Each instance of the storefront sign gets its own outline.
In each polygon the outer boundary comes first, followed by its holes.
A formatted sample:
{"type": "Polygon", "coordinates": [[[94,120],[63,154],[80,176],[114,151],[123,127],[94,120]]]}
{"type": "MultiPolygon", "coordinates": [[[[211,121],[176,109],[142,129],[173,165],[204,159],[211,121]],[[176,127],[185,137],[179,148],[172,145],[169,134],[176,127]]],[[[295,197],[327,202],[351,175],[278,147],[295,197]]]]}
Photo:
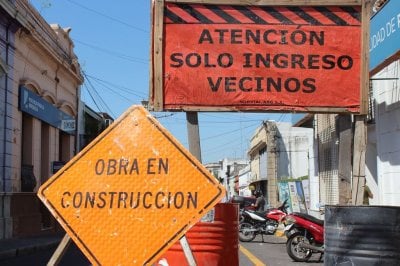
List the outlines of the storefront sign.
{"type": "Polygon", "coordinates": [[[74,134],[75,130],[75,118],[58,109],[50,103],[46,101],[33,92],[28,89],[24,87],[20,87],[19,96],[19,106],[20,110],[29,114],[67,133],[74,134]],[[67,121],[68,123],[62,122],[67,121]]]}
{"type": "Polygon", "coordinates": [[[400,1],[392,0],[385,4],[372,18],[370,24],[370,72],[375,73],[395,60],[399,58],[400,54],[400,1]]]}
{"type": "Polygon", "coordinates": [[[294,111],[361,112],[364,85],[362,71],[367,76],[367,69],[363,65],[367,53],[364,47],[363,9],[361,4],[349,5],[349,1],[335,1],[336,5],[332,5],[331,1],[314,1],[314,6],[308,1],[297,1],[298,6],[284,1],[271,1],[272,6],[259,1],[232,1],[232,5],[218,4],[227,1],[201,1],[201,4],[190,1],[166,1],[158,14],[160,0],[155,2],[155,17],[153,71],[153,87],[151,101],[156,110],[199,110],[212,111],[225,110],[238,111],[242,110],[259,111],[294,111]],[[157,57],[162,49],[163,59],[157,57]]]}

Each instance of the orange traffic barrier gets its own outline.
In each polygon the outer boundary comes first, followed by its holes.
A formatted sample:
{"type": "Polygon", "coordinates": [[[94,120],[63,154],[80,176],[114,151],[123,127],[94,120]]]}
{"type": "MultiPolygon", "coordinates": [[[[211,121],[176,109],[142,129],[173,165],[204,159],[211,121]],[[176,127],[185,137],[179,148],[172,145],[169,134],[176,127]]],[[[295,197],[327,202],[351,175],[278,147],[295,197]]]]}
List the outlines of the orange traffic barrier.
{"type": "MultiPolygon", "coordinates": [[[[239,255],[238,226],[238,204],[228,203],[220,203],[215,206],[214,220],[210,222],[199,222],[192,227],[186,234],[186,236],[195,259],[198,266],[235,266],[239,265],[239,255]]],[[[187,261],[182,248],[178,241],[159,258],[158,265],[179,266],[188,265],[187,261]]]]}

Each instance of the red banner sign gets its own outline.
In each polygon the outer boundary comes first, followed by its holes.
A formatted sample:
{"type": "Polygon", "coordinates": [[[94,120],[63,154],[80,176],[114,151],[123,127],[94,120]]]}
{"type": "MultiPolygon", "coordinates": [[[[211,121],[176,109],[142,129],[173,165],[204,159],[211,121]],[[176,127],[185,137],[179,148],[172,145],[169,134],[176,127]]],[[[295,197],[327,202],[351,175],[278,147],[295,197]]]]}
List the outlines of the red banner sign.
{"type": "Polygon", "coordinates": [[[361,87],[362,43],[361,7],[357,6],[309,6],[305,7],[283,6],[237,6],[193,4],[165,3],[163,24],[164,28],[162,78],[163,99],[162,108],[168,110],[261,110],[284,111],[341,110],[347,112],[360,112],[361,87]]]}

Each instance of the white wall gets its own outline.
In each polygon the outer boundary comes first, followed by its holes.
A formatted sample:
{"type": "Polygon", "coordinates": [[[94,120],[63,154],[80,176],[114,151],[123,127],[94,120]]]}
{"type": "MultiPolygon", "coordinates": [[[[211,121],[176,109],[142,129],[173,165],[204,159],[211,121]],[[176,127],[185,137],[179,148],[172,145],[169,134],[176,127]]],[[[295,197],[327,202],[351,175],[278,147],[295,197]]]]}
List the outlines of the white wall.
{"type": "Polygon", "coordinates": [[[309,153],[312,148],[312,143],[313,129],[297,127],[293,127],[289,124],[283,123],[279,123],[278,127],[281,138],[279,142],[279,163],[278,178],[283,177],[297,178],[309,175],[309,166],[308,157],[309,153]]]}
{"type": "Polygon", "coordinates": [[[368,126],[367,137],[367,144],[365,162],[366,160],[366,183],[374,196],[373,199],[370,199],[370,205],[378,205],[380,201],[379,200],[378,178],[377,165],[378,152],[377,151],[376,127],[374,123],[373,124],[368,126]]]}
{"type": "Polygon", "coordinates": [[[250,166],[247,166],[246,168],[240,171],[239,172],[239,178],[238,182],[239,190],[239,195],[242,196],[251,196],[251,192],[249,188],[250,180],[251,182],[251,177],[250,166]]]}
{"type": "MultiPolygon", "coordinates": [[[[400,100],[399,61],[396,61],[373,77],[374,80],[373,85],[374,94],[377,103],[376,122],[375,132],[376,134],[377,160],[377,182],[372,192],[376,189],[374,204],[383,205],[400,205],[400,100]]],[[[373,181],[370,177],[367,182],[373,181]]]]}
{"type": "Polygon", "coordinates": [[[278,177],[285,176],[287,173],[289,178],[297,178],[305,176],[309,176],[309,186],[308,188],[310,197],[309,213],[316,216],[319,216],[319,207],[320,203],[319,196],[319,183],[317,161],[318,160],[317,147],[314,143],[314,130],[311,128],[293,127],[289,124],[279,123],[278,127],[282,138],[280,142],[279,168],[278,177]]]}

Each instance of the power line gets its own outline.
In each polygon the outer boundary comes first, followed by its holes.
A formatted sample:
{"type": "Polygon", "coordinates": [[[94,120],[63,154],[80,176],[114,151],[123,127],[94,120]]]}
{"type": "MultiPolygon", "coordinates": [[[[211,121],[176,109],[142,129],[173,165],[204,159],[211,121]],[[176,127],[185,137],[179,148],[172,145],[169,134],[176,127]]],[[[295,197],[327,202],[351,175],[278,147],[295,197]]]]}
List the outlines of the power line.
{"type": "Polygon", "coordinates": [[[148,31],[143,29],[127,23],[123,21],[116,18],[112,17],[108,15],[95,10],[87,7],[83,5],[71,0],[66,0],[69,2],[81,8],[89,11],[96,14],[106,18],[110,20],[118,23],[125,26],[145,33],[149,33],[148,31]]]}
{"type": "Polygon", "coordinates": [[[213,147],[209,149],[204,151],[205,152],[209,152],[216,151],[216,150],[220,151],[220,148],[223,147],[227,146],[231,146],[233,142],[233,140],[230,141],[216,146],[213,146],[213,147]]]}
{"type": "MultiPolygon", "coordinates": [[[[124,99],[129,102],[132,102],[132,100],[126,97],[118,92],[107,86],[103,84],[100,84],[100,85],[105,87],[106,88],[110,91],[124,99]]],[[[89,82],[89,78],[88,76],[84,76],[87,77],[87,78],[89,82]]],[[[98,81],[94,80],[95,81],[98,83],[99,83],[98,81]]]]}
{"type": "Polygon", "coordinates": [[[239,131],[243,129],[253,127],[259,124],[257,123],[258,124],[253,124],[249,126],[243,127],[241,127],[237,129],[228,131],[215,135],[205,138],[200,139],[203,141],[218,137],[229,134],[239,131]]]}
{"type": "Polygon", "coordinates": [[[139,95],[141,94],[136,93],[131,89],[105,80],[94,76],[87,73],[85,73],[87,77],[89,77],[95,80],[104,84],[107,84],[116,88],[120,89],[120,90],[138,97],[147,98],[148,96],[144,94],[139,95]]]}
{"type": "MultiPolygon", "coordinates": [[[[204,124],[230,124],[238,122],[244,123],[259,122],[264,121],[261,119],[243,120],[232,120],[231,118],[227,118],[226,121],[205,121],[200,119],[199,124],[203,125],[204,124]]],[[[185,122],[187,120],[182,118],[175,118],[174,120],[181,122],[185,122]]]]}
{"type": "MultiPolygon", "coordinates": [[[[105,87],[108,91],[113,93],[118,96],[126,100],[127,102],[131,103],[135,100],[133,100],[123,95],[117,91],[113,89],[109,86],[103,83],[102,83],[95,79],[91,78],[90,79],[93,79],[93,81],[98,83],[100,86],[105,87]]],[[[89,80],[89,77],[87,76],[86,76],[88,80],[89,80]]]]}
{"type": "MultiPolygon", "coordinates": [[[[88,79],[84,72],[82,72],[85,78],[85,79],[90,86],[93,91],[97,96],[100,102],[103,106],[105,110],[107,110],[108,113],[114,115],[112,116],[116,117],[115,115],[107,105],[104,101],[99,94],[96,89],[91,82],[90,79],[88,79]]],[[[93,101],[95,101],[93,95],[88,91],[89,92],[91,96],[93,101]]],[[[96,106],[98,107],[97,103],[96,106]]],[[[98,110],[101,111],[101,109],[98,110]]]]}
{"type": "Polygon", "coordinates": [[[119,53],[96,46],[80,41],[74,38],[73,37],[73,41],[80,44],[91,48],[98,51],[108,54],[117,58],[118,58],[132,62],[137,63],[144,64],[148,64],[148,60],[135,57],[119,53]]]}
{"type": "Polygon", "coordinates": [[[90,90],[87,86],[85,82],[84,86],[87,88],[87,93],[88,91],[89,95],[91,98],[93,102],[96,106],[99,111],[101,111],[101,110],[97,104],[97,103],[92,94],[90,90]]]}

